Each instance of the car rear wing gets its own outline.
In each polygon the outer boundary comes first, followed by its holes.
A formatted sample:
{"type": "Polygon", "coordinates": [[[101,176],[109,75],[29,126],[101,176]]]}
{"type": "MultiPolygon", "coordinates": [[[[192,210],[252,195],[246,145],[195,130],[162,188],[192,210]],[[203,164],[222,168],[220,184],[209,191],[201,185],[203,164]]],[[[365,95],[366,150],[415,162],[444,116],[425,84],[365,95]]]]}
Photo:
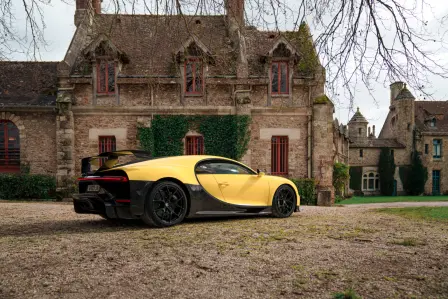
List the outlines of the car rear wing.
{"type": "Polygon", "coordinates": [[[98,155],[84,158],[81,161],[81,170],[82,176],[90,175],[98,171],[109,169],[115,166],[118,162],[120,156],[128,156],[132,155],[139,161],[149,160],[153,158],[150,152],[143,151],[139,150],[119,150],[121,151],[105,152],[98,155]],[[96,171],[92,171],[91,168],[92,165],[100,167],[96,171]]]}

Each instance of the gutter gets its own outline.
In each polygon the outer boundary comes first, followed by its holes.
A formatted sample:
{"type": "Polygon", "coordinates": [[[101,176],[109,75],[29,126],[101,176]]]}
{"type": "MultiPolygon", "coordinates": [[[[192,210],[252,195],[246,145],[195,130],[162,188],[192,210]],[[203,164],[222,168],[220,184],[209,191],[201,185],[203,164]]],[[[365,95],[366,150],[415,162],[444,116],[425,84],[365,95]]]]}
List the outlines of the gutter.
{"type": "Polygon", "coordinates": [[[252,85],[250,85],[250,89],[246,90],[235,90],[233,94],[234,104],[235,107],[236,105],[236,94],[239,93],[246,93],[250,92],[248,93],[252,92],[252,85]]]}

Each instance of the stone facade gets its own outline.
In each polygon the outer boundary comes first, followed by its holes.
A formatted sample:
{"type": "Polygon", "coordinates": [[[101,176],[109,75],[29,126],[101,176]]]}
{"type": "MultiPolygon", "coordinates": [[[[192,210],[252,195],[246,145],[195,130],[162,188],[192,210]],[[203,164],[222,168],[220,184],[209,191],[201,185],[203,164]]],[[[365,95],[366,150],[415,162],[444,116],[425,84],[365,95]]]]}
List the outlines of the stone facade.
{"type": "MultiPolygon", "coordinates": [[[[445,161],[448,151],[446,145],[448,141],[448,103],[444,101],[417,101],[403,82],[396,82],[390,85],[390,110],[378,138],[375,135],[375,128],[368,127],[368,122],[358,110],[349,123],[349,136],[353,143],[350,146],[350,156],[349,160],[352,167],[362,167],[362,176],[378,172],[378,165],[381,148],[389,148],[393,150],[395,163],[397,167],[395,172],[396,188],[397,194],[405,194],[399,170],[400,167],[410,165],[412,152],[416,151],[420,154],[424,165],[428,171],[428,180],[425,186],[425,194],[437,194],[448,193],[448,165],[445,161]],[[434,155],[434,140],[440,140],[440,154],[434,155]],[[433,170],[439,171],[439,181],[433,175],[433,170]],[[441,186],[433,190],[433,182],[441,186]]],[[[362,183],[361,190],[354,190],[368,195],[379,194],[380,190],[366,186],[362,183]]]]}
{"type": "MultiPolygon", "coordinates": [[[[68,180],[80,174],[80,158],[99,154],[99,136],[113,136],[118,150],[138,148],[137,132],[138,126],[150,126],[154,115],[199,114],[214,115],[243,114],[251,116],[249,149],[241,160],[253,168],[272,173],[272,136],[288,136],[288,156],[286,176],[297,178],[316,178],[319,183],[318,189],[322,197],[333,196],[332,180],[333,162],[338,161],[348,163],[348,143],[347,128],[333,121],[334,105],[324,94],[325,73],[315,54],[302,52],[303,44],[313,45],[307,25],[303,24],[298,32],[264,32],[244,25],[244,0],[227,1],[227,15],[180,18],[176,16],[157,17],[153,16],[109,15],[99,14],[100,1],[77,1],[75,20],[77,29],[66,55],[51,75],[57,78],[58,95],[47,102],[48,109],[40,114],[25,112],[18,129],[27,137],[26,143],[22,141],[23,161],[30,162],[32,173],[51,173],[56,175],[59,188],[63,188],[68,180]],[[198,95],[186,93],[186,64],[192,52],[203,67],[202,90],[198,95]],[[113,92],[101,94],[99,63],[105,59],[113,62],[113,92]],[[285,77],[285,93],[273,93],[272,63],[281,63],[287,70],[285,77]],[[45,133],[34,131],[37,125],[28,122],[37,122],[46,128],[45,133]],[[304,69],[299,65],[303,59],[309,60],[310,69],[304,69]],[[232,11],[229,7],[237,7],[240,11],[232,11]],[[155,27],[161,31],[152,31],[155,27]]],[[[18,113],[16,108],[10,107],[14,113],[18,113]]],[[[33,105],[35,110],[42,105],[33,105]]]]}

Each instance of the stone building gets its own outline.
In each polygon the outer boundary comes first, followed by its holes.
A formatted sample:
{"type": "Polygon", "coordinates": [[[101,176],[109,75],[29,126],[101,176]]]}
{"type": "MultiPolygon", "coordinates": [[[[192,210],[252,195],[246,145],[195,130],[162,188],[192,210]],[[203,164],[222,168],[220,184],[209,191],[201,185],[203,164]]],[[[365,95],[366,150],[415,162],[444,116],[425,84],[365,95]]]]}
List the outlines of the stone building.
{"type": "Polygon", "coordinates": [[[376,138],[375,127],[368,127],[368,122],[358,109],[348,124],[349,128],[349,137],[351,141],[349,153],[349,162],[352,168],[360,168],[359,174],[363,178],[352,178],[352,184],[355,180],[361,183],[354,191],[361,191],[367,195],[380,194],[379,185],[378,165],[381,148],[387,148],[391,149],[396,165],[395,178],[396,194],[405,194],[399,168],[411,165],[411,155],[415,150],[420,154],[424,165],[428,171],[428,180],[425,186],[425,194],[440,194],[448,192],[448,164],[445,160],[448,153],[446,146],[448,139],[448,101],[416,101],[414,97],[403,82],[396,82],[390,85],[390,109],[380,134],[376,138]]]}
{"type": "MultiPolygon", "coordinates": [[[[16,134],[16,145],[1,143],[4,154],[1,166],[13,165],[16,170],[19,164],[28,164],[32,173],[55,173],[60,187],[69,179],[80,174],[80,159],[104,151],[136,148],[138,144],[137,131],[139,127],[149,127],[157,115],[250,115],[250,139],[247,151],[241,160],[251,166],[275,174],[298,178],[313,177],[319,181],[319,190],[332,190],[332,168],[336,155],[348,157],[348,138],[333,122],[334,105],[324,94],[325,72],[316,55],[308,27],[305,23],[295,32],[275,32],[261,31],[244,23],[244,0],[230,0],[226,2],[226,14],[209,16],[171,16],[102,14],[100,0],[78,0],[76,4],[75,23],[77,28],[63,61],[56,63],[36,63],[4,62],[0,63],[0,110],[5,134],[16,134]],[[28,89],[30,94],[22,97],[22,91],[28,89]],[[15,150],[14,162],[11,154],[15,150]]],[[[184,137],[185,154],[207,153],[202,136],[192,128],[184,137]]]]}

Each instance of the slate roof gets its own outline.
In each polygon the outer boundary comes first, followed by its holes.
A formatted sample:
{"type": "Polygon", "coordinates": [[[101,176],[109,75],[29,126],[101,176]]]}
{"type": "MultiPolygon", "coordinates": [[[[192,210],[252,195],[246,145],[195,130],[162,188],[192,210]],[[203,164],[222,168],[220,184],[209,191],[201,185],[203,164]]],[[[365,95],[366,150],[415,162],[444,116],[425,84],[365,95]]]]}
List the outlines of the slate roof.
{"type": "Polygon", "coordinates": [[[448,133],[448,101],[415,101],[415,120],[416,126],[421,132],[440,133],[448,133]],[[431,120],[435,118],[435,127],[431,127],[431,120]]]}
{"type": "Polygon", "coordinates": [[[415,99],[415,98],[411,92],[404,86],[404,87],[395,98],[395,100],[406,99],[415,99]]]}
{"type": "Polygon", "coordinates": [[[350,148],[380,148],[384,147],[391,148],[404,148],[406,147],[395,139],[391,139],[369,138],[364,138],[366,139],[355,140],[351,145],[350,143],[350,148]]]}
{"type": "Polygon", "coordinates": [[[57,62],[16,62],[0,61],[0,106],[54,106],[56,101],[58,79],[57,76],[57,62]]]}
{"type": "MultiPolygon", "coordinates": [[[[162,76],[175,77],[180,75],[174,54],[193,34],[210,51],[213,58],[213,64],[209,65],[208,72],[209,76],[236,76],[236,61],[237,57],[227,32],[226,18],[224,15],[204,16],[172,15],[168,16],[158,15],[129,15],[99,14],[94,17],[92,39],[87,42],[86,46],[101,35],[106,36],[116,48],[127,56],[129,63],[124,65],[118,76],[162,76]]],[[[260,76],[267,77],[267,72],[263,60],[279,37],[279,33],[258,30],[247,26],[244,32],[246,40],[247,55],[249,67],[249,76],[260,76]]],[[[298,52],[303,52],[304,39],[310,37],[308,26],[302,26],[301,30],[294,32],[283,32],[282,36],[286,37],[298,52]]],[[[88,59],[79,56],[71,75],[89,75],[91,71],[88,59]]],[[[312,45],[312,40],[308,40],[308,46],[312,45]]]]}
{"type": "Polygon", "coordinates": [[[364,116],[361,113],[358,106],[357,110],[351,119],[350,118],[349,124],[352,123],[368,123],[368,122],[364,116]]]}

